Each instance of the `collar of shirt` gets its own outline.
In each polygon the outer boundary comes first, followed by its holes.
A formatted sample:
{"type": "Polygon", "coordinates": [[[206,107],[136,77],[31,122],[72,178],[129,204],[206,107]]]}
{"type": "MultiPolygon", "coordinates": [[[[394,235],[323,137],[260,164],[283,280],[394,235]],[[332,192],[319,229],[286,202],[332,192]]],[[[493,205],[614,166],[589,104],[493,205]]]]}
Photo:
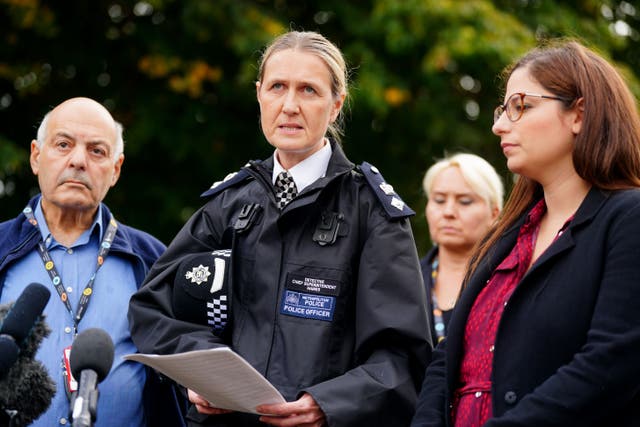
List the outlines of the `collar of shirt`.
{"type": "MultiPolygon", "coordinates": [[[[332,153],[331,145],[325,138],[325,144],[322,148],[293,167],[288,170],[295,182],[298,193],[318,179],[325,176],[332,153]]],[[[279,162],[275,151],[273,156],[274,162],[272,181],[274,184],[279,173],[285,170],[279,162]]]]}
{"type": "MultiPolygon", "coordinates": [[[[36,208],[34,211],[34,215],[37,221],[42,237],[48,250],[59,244],[51,234],[41,206],[41,198],[37,203],[36,208]]],[[[103,235],[102,222],[102,210],[98,208],[93,222],[90,228],[82,233],[80,237],[75,241],[71,247],[87,244],[96,227],[97,227],[99,234],[99,241],[101,240],[103,235]]]]}

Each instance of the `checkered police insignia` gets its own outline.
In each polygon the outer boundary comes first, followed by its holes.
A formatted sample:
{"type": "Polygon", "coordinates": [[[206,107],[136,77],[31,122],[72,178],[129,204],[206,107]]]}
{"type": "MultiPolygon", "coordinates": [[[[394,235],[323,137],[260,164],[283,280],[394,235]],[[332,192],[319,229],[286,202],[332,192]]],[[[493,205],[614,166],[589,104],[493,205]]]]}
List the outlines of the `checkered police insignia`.
{"type": "Polygon", "coordinates": [[[190,271],[186,272],[185,278],[192,281],[190,282],[195,284],[199,285],[207,281],[211,273],[208,266],[204,267],[201,263],[199,266],[195,267],[190,271]]]}
{"type": "Polygon", "coordinates": [[[279,209],[282,209],[296,197],[297,193],[297,189],[294,181],[292,177],[288,171],[284,170],[277,176],[275,184],[276,194],[276,203],[279,209]]]}
{"type": "Polygon", "coordinates": [[[221,295],[220,298],[214,298],[211,302],[207,302],[207,307],[208,309],[207,314],[208,320],[208,324],[212,326],[213,333],[217,335],[221,333],[224,329],[227,323],[228,317],[227,295],[221,295]]]}

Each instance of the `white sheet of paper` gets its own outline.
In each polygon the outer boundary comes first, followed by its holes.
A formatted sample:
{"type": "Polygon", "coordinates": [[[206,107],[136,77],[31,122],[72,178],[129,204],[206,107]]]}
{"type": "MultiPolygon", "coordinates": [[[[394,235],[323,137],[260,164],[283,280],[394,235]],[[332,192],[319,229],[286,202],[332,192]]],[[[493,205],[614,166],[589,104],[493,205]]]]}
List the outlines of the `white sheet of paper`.
{"type": "Polygon", "coordinates": [[[205,350],[199,350],[169,355],[141,354],[130,354],[122,357],[126,360],[137,361],[153,368],[181,385],[194,391],[203,397],[215,407],[257,414],[256,407],[262,404],[286,403],[284,397],[256,370],[244,359],[227,347],[219,347],[205,350]]]}

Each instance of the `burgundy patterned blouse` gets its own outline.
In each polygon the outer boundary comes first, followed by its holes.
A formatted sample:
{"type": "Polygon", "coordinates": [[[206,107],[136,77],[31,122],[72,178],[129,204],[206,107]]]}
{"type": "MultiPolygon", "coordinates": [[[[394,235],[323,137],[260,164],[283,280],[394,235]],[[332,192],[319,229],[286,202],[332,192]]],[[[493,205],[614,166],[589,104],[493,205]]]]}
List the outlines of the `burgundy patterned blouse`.
{"type": "MultiPolygon", "coordinates": [[[[454,393],[452,416],[455,427],[480,427],[492,417],[491,380],[493,361],[493,352],[498,325],[508,300],[528,269],[542,218],[547,209],[543,199],[534,206],[520,230],[516,243],[511,252],[495,270],[486,286],[479,294],[473,305],[466,323],[463,345],[463,355],[460,368],[458,387],[454,393]]],[[[562,229],[568,225],[570,218],[562,229]]]]}

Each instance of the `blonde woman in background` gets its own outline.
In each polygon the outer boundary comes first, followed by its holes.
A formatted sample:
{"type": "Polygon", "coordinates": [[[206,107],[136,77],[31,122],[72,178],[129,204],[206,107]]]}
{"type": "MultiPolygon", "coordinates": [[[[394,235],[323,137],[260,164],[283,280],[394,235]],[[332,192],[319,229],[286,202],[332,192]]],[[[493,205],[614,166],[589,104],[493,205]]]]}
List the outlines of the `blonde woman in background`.
{"type": "Polygon", "coordinates": [[[425,210],[433,247],[421,261],[422,272],[427,294],[431,304],[430,321],[432,338],[434,345],[445,337],[448,322],[463,281],[473,248],[495,221],[502,209],[504,189],[500,177],[489,163],[480,157],[472,154],[458,153],[444,158],[430,167],[423,180],[423,188],[428,199],[425,210]]]}

